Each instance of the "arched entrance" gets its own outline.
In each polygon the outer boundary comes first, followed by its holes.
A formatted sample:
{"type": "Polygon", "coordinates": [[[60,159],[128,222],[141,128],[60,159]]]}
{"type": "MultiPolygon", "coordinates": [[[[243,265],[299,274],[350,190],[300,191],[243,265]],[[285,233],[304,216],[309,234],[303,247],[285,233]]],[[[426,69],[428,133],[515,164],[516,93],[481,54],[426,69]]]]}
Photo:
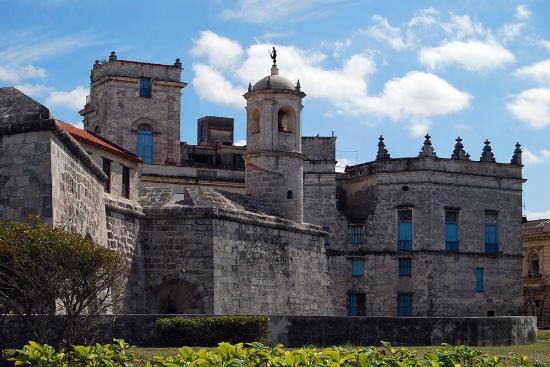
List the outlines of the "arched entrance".
{"type": "Polygon", "coordinates": [[[189,282],[181,279],[173,279],[164,282],[153,291],[151,301],[151,308],[150,312],[154,314],[197,314],[204,313],[204,307],[199,289],[189,282]]]}

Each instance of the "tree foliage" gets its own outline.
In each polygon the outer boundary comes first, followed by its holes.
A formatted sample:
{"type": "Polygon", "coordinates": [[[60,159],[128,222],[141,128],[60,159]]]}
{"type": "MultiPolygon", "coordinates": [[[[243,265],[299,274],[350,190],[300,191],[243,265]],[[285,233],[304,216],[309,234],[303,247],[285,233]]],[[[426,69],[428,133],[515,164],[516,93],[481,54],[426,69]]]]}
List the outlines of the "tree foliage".
{"type": "Polygon", "coordinates": [[[125,293],[124,284],[127,273],[127,262],[120,253],[98,245],[76,233],[51,226],[37,219],[32,219],[25,223],[12,221],[0,222],[0,301],[1,313],[12,315],[23,323],[28,336],[38,341],[52,343],[56,345],[79,342],[89,342],[101,314],[117,312],[125,293]]]}

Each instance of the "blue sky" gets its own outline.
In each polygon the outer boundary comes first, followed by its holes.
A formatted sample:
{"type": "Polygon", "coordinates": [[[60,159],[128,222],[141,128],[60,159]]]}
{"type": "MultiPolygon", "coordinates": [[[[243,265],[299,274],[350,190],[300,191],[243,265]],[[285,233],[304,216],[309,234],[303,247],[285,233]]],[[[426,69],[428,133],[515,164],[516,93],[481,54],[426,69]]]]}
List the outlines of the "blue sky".
{"type": "Polygon", "coordinates": [[[189,83],[182,96],[182,140],[196,143],[196,119],[207,114],[234,117],[236,122],[236,139],[242,142],[245,137],[244,93],[248,84],[268,74],[270,66],[268,51],[273,44],[278,48],[280,73],[294,80],[299,78],[304,92],[303,135],[336,135],[339,165],[373,160],[379,135],[383,134],[392,157],[415,156],[421,147],[424,133],[429,130],[437,155],[449,158],[457,136],[461,136],[467,152],[475,159],[479,159],[485,138],[491,140],[497,162],[509,162],[517,140],[524,148],[525,208],[529,218],[550,217],[550,31],[548,24],[550,4],[547,0],[383,1],[326,0],[147,1],[79,0],[0,0],[0,86],[15,85],[49,107],[55,116],[78,125],[82,121],[77,112],[83,104],[89,88],[89,73],[94,60],[107,58],[110,51],[115,50],[120,58],[170,64],[179,56],[184,66],[183,80],[189,83]]]}

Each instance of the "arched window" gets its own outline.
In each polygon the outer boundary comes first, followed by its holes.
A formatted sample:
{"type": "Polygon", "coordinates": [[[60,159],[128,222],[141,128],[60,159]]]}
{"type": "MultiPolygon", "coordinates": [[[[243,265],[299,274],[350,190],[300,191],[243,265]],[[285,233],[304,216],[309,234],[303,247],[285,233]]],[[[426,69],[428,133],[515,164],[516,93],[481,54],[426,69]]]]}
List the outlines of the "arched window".
{"type": "Polygon", "coordinates": [[[289,132],[289,118],[288,113],[283,110],[279,110],[278,115],[278,131],[285,132],[289,132]]]}
{"type": "Polygon", "coordinates": [[[144,163],[151,164],[153,163],[153,131],[151,127],[147,124],[143,124],[138,128],[137,133],[137,140],[136,153],[139,157],[143,159],[144,163]]]}
{"type": "Polygon", "coordinates": [[[528,261],[529,261],[529,276],[534,277],[539,275],[539,259],[537,253],[532,253],[534,254],[531,254],[528,261]]]}
{"type": "Polygon", "coordinates": [[[249,129],[249,133],[253,134],[255,133],[259,133],[260,129],[259,123],[260,117],[259,111],[257,109],[253,108],[250,111],[248,129],[249,129]]]}
{"type": "Polygon", "coordinates": [[[284,132],[288,133],[294,131],[296,122],[295,121],[295,114],[292,108],[288,107],[282,107],[278,112],[278,132],[284,132]]]}

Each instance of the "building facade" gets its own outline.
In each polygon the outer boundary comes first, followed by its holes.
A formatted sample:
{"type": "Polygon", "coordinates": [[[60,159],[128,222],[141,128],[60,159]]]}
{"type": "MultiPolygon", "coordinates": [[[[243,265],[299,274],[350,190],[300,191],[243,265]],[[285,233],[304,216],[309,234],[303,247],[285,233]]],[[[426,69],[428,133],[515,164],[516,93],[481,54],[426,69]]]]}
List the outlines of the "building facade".
{"type": "Polygon", "coordinates": [[[128,280],[126,307],[130,313],[169,313],[409,316],[486,316],[519,314],[522,304],[521,194],[523,184],[520,145],[516,146],[510,163],[497,163],[486,140],[479,161],[471,160],[458,137],[452,157],[437,157],[428,135],[417,157],[392,158],[380,136],[376,159],[347,168],[342,174],[335,171],[336,137],[303,137],[301,131],[303,101],[306,96],[299,83],[283,77],[274,63],[269,75],[249,87],[243,97],[247,100],[247,146],[234,146],[233,119],[206,115],[197,122],[197,146],[179,141],[180,120],[181,64],[163,65],[120,60],[113,51],[108,61],[94,63],[89,98],[82,111],[84,131],[53,118],[47,109],[13,88],[0,88],[0,219],[21,219],[34,214],[54,224],[69,222],[77,232],[90,235],[97,243],[125,252],[133,272],[128,280]]]}
{"type": "Polygon", "coordinates": [[[536,316],[539,327],[546,327],[550,325],[550,219],[541,219],[524,223],[523,230],[523,248],[524,256],[523,267],[524,289],[524,306],[527,315],[536,316]]]}

